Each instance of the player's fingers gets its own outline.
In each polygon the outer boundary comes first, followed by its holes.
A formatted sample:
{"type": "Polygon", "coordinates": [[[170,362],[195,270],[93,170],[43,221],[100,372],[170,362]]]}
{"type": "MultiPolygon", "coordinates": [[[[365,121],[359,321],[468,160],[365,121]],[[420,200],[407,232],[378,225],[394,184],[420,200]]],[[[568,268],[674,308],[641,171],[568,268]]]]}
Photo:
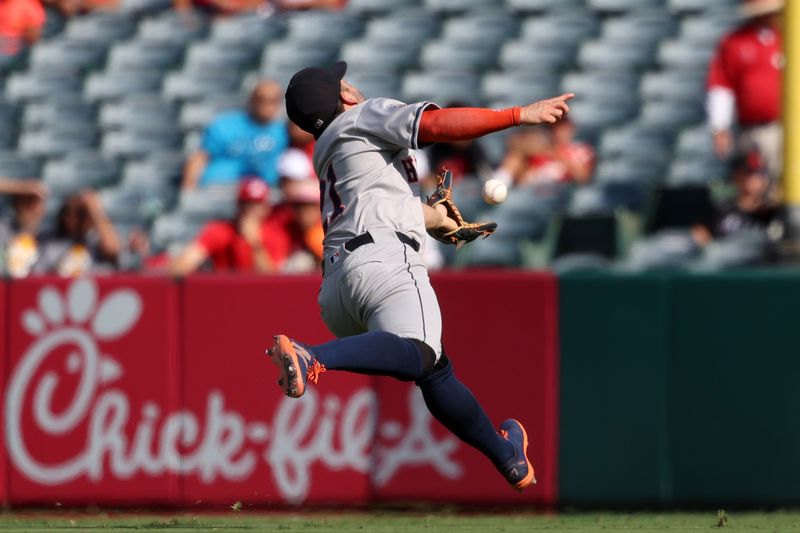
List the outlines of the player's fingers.
{"type": "Polygon", "coordinates": [[[566,93],[552,99],[552,101],[559,102],[565,102],[574,98],[576,94],[572,93],[566,93]]]}

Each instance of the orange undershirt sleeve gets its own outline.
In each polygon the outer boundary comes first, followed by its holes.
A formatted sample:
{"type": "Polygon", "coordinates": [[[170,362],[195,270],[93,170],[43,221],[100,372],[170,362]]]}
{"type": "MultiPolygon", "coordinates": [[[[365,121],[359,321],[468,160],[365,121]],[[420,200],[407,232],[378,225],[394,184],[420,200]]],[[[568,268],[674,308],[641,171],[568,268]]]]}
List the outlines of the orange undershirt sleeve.
{"type": "Polygon", "coordinates": [[[438,142],[451,142],[474,139],[490,133],[520,125],[520,107],[499,110],[479,108],[464,108],[430,109],[424,111],[419,124],[418,141],[420,145],[438,142]]]}

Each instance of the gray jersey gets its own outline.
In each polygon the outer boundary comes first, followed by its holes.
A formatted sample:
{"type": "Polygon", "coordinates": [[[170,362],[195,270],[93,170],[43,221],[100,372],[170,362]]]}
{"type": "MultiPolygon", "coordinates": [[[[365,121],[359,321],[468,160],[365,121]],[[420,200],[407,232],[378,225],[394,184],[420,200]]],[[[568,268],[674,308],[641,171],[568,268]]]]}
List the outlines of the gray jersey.
{"type": "Polygon", "coordinates": [[[409,104],[386,98],[370,99],[338,116],[326,129],[317,142],[314,153],[314,167],[320,179],[322,214],[325,231],[324,252],[326,258],[347,241],[367,231],[393,230],[401,232],[424,244],[425,229],[419,194],[419,179],[411,150],[418,149],[417,140],[419,122],[423,111],[429,107],[437,107],[428,102],[409,104]]]}

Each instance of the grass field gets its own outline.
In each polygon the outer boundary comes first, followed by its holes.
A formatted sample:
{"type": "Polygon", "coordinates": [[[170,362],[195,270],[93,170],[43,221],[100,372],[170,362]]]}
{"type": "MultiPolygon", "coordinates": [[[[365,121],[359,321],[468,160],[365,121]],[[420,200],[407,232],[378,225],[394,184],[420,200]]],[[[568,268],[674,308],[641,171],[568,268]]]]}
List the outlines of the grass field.
{"type": "Polygon", "coordinates": [[[419,531],[427,533],[563,531],[572,532],[606,532],[629,531],[642,533],[651,532],[731,531],[740,532],[800,532],[800,512],[752,513],[729,513],[727,523],[720,528],[717,513],[646,513],[456,514],[448,512],[439,514],[403,513],[347,513],[339,514],[315,512],[304,514],[252,513],[244,511],[218,514],[157,514],[75,513],[65,512],[56,514],[36,513],[0,513],[0,531],[120,531],[145,530],[149,532],[166,531],[242,531],[337,533],[341,532],[378,533],[419,531]]]}

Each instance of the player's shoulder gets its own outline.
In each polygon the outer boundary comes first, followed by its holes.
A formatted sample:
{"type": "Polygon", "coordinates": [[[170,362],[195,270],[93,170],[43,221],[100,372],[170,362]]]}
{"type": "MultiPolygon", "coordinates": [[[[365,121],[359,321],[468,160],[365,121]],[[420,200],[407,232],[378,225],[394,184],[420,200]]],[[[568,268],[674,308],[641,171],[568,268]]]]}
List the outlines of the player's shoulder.
{"type": "Polygon", "coordinates": [[[735,28],[722,37],[721,44],[723,46],[733,46],[756,39],[758,39],[758,36],[760,29],[751,23],[746,22],[735,28]]]}

